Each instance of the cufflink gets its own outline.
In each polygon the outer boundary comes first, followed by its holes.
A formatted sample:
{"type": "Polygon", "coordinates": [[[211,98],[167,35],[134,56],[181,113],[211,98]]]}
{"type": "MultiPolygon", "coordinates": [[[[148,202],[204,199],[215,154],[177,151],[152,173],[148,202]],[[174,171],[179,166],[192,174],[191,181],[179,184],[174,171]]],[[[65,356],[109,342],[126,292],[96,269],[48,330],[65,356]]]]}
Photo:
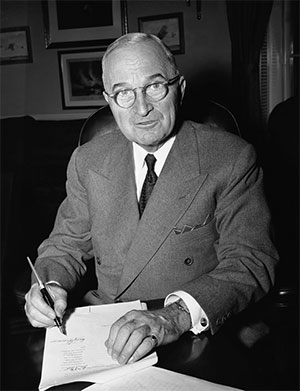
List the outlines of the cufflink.
{"type": "Polygon", "coordinates": [[[201,318],[200,323],[202,327],[206,327],[208,323],[206,318],[201,318]]]}

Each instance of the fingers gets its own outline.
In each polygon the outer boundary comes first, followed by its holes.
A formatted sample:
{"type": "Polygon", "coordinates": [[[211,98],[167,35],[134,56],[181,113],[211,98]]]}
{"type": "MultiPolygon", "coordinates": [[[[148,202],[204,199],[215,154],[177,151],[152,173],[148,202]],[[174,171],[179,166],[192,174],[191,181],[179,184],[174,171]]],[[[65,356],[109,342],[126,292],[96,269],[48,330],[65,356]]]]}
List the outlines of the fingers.
{"type": "Polygon", "coordinates": [[[106,343],[108,353],[121,364],[124,364],[128,362],[135,362],[151,351],[158,343],[158,337],[153,337],[150,335],[158,335],[159,331],[154,318],[149,315],[146,315],[147,311],[131,311],[122,317],[111,326],[109,337],[106,343]]]}
{"type": "Polygon", "coordinates": [[[109,336],[105,344],[107,348],[108,354],[112,356],[115,360],[115,353],[113,356],[113,349],[114,343],[119,332],[119,329],[126,323],[126,319],[125,316],[123,316],[112,325],[110,329],[109,336]]]}
{"type": "Polygon", "coordinates": [[[131,332],[129,331],[131,327],[125,327],[121,328],[118,334],[115,342],[111,349],[112,353],[112,358],[116,360],[121,364],[131,363],[137,361],[151,351],[157,344],[157,338],[152,338],[152,336],[149,336],[149,327],[145,325],[135,329],[131,332]]]}
{"type": "Polygon", "coordinates": [[[47,284],[47,288],[52,297],[54,301],[54,310],[57,316],[61,318],[62,318],[66,308],[67,304],[67,292],[60,287],[56,284],[55,285],[47,284]]]}
{"type": "MultiPolygon", "coordinates": [[[[139,347],[143,345],[146,338],[150,331],[148,326],[141,326],[137,328],[133,329],[135,325],[129,324],[121,328],[118,334],[114,344],[112,348],[113,353],[112,357],[117,360],[120,364],[124,364],[128,362],[133,356],[133,355],[139,347]]],[[[144,354],[151,350],[151,346],[144,346],[144,354]]]]}
{"type": "Polygon", "coordinates": [[[106,344],[108,353],[121,364],[137,361],[148,353],[157,346],[175,341],[182,335],[185,330],[185,322],[182,321],[182,317],[188,315],[188,319],[187,324],[190,324],[189,314],[187,314],[174,305],[170,305],[159,310],[151,311],[134,310],[127,313],[112,325],[106,344]]]}
{"type": "Polygon", "coordinates": [[[150,335],[145,338],[135,351],[131,357],[129,361],[131,363],[137,361],[143,357],[149,352],[155,348],[158,344],[158,338],[154,335],[150,335]]]}
{"type": "Polygon", "coordinates": [[[45,302],[42,297],[38,284],[34,284],[29,291],[25,296],[25,312],[32,326],[37,327],[46,327],[50,326],[54,323],[53,320],[55,316],[54,312],[45,302]]]}
{"type": "Polygon", "coordinates": [[[61,317],[62,316],[67,304],[67,292],[59,286],[51,287],[51,294],[53,298],[55,305],[55,311],[45,302],[40,291],[38,284],[34,284],[29,291],[25,296],[26,301],[24,309],[29,321],[33,327],[47,327],[54,326],[54,319],[56,315],[61,317]]]}

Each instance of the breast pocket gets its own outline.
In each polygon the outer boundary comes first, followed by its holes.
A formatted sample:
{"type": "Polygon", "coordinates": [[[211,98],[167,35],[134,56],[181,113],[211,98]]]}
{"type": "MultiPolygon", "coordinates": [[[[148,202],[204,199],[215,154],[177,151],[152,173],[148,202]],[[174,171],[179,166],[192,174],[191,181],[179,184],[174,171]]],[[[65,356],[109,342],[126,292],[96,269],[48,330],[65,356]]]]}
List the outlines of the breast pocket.
{"type": "Polygon", "coordinates": [[[189,226],[187,223],[182,226],[177,225],[177,229],[182,228],[180,233],[176,233],[175,228],[171,235],[171,244],[172,252],[182,255],[191,254],[195,256],[200,255],[200,254],[209,250],[211,251],[214,243],[218,239],[218,234],[216,228],[216,219],[214,216],[208,223],[204,225],[198,224],[191,226],[194,229],[188,230],[184,230],[184,226],[189,226]]]}
{"type": "Polygon", "coordinates": [[[170,238],[170,251],[172,262],[172,271],[173,275],[176,274],[177,282],[180,283],[191,281],[199,276],[204,274],[215,268],[218,262],[214,244],[218,238],[218,234],[216,228],[216,218],[213,218],[208,224],[199,228],[181,234],[177,234],[173,231],[170,238]]]}

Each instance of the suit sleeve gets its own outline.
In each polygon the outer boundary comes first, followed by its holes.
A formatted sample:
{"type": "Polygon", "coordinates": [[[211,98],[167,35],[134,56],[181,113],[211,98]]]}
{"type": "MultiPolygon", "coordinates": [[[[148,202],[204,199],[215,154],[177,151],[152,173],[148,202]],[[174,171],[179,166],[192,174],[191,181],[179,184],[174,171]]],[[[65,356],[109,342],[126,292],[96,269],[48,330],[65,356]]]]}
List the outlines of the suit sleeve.
{"type": "Polygon", "coordinates": [[[215,212],[216,226],[219,236],[215,244],[218,262],[216,269],[181,287],[195,298],[208,316],[212,333],[215,333],[218,329],[230,316],[243,310],[249,303],[257,301],[265,295],[273,285],[275,276],[275,268],[278,258],[272,239],[270,216],[269,210],[264,196],[262,172],[257,164],[255,151],[252,146],[248,145],[241,151],[232,168],[230,175],[225,180],[226,184],[218,198],[215,212]]]}
{"type": "Polygon", "coordinates": [[[68,291],[73,289],[86,271],[86,265],[84,261],[92,258],[92,249],[89,214],[86,191],[79,178],[76,162],[78,150],[76,148],[70,160],[67,171],[67,180],[66,184],[67,196],[60,206],[58,210],[53,230],[50,235],[40,246],[38,250],[38,258],[36,262],[36,266],[44,281],[57,281],[68,291]]]}

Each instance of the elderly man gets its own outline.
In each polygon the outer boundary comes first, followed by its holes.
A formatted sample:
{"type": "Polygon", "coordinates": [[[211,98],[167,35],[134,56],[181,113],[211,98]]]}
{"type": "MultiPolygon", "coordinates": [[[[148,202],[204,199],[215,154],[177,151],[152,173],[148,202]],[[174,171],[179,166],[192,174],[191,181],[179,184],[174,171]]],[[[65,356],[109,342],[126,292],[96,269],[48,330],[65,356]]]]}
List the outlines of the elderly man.
{"type": "Polygon", "coordinates": [[[196,334],[208,329],[214,334],[226,319],[264,296],[273,284],[277,254],[270,237],[270,218],[263,192],[262,176],[253,147],[235,135],[189,121],[182,121],[178,114],[184,95],[186,82],[178,70],[172,55],[157,37],[134,32],[121,37],[109,46],[103,58],[103,72],[104,96],[110,107],[117,124],[118,129],[103,129],[94,139],[75,150],[68,166],[67,197],[59,208],[54,228],[49,238],[40,245],[36,266],[43,279],[48,282],[55,299],[55,312],[43,301],[37,285],[33,284],[26,296],[25,311],[32,325],[38,327],[54,326],[55,313],[61,317],[67,305],[67,293],[74,290],[86,271],[85,261],[95,259],[98,289],[89,293],[90,303],[97,304],[138,299],[145,300],[165,298],[165,307],[155,311],[131,311],[112,325],[106,345],[109,353],[121,364],[137,360],[149,352],[155,346],[172,342],[189,329],[196,334]]]}

